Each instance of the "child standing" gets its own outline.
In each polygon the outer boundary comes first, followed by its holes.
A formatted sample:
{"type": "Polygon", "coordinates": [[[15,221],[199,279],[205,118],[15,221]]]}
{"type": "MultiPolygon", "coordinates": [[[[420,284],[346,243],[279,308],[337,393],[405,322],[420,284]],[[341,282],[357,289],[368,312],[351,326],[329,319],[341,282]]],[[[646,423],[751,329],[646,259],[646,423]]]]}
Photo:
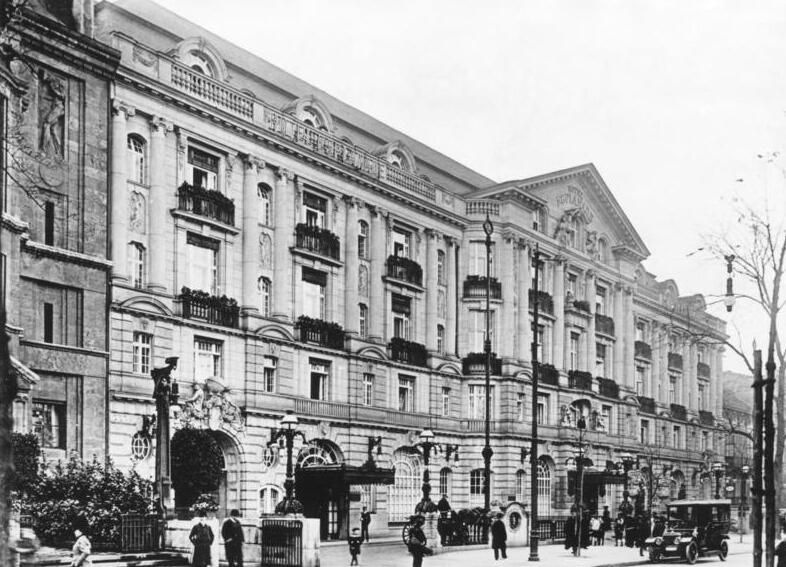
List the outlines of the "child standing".
{"type": "Polygon", "coordinates": [[[361,551],[362,538],[359,532],[359,528],[355,527],[356,528],[352,528],[351,534],[348,541],[350,554],[351,554],[351,559],[350,566],[358,565],[358,560],[357,558],[361,551]]]}

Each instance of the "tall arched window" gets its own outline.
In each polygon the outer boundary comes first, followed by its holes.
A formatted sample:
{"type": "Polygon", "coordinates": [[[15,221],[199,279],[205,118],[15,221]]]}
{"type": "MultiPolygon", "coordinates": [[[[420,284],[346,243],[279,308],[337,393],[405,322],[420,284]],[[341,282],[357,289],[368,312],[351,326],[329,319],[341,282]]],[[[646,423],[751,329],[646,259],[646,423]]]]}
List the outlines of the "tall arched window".
{"type": "Polygon", "coordinates": [[[445,327],[441,324],[437,326],[437,352],[440,354],[444,354],[445,348],[445,327]]]}
{"type": "Polygon", "coordinates": [[[367,221],[360,220],[358,223],[358,257],[361,259],[367,259],[369,254],[368,245],[368,237],[369,227],[367,221]]]}
{"type": "Polygon", "coordinates": [[[525,502],[526,471],[522,470],[518,470],[516,473],[516,500],[521,503],[525,502]]]}
{"type": "Polygon", "coordinates": [[[146,184],[147,163],[146,158],[146,146],[145,142],[141,137],[134,135],[129,135],[127,139],[128,175],[129,180],[139,184],[146,184]]]}
{"type": "Polygon", "coordinates": [[[283,491],[277,486],[270,485],[262,488],[259,492],[259,501],[258,505],[259,509],[259,514],[273,514],[275,511],[276,504],[283,498],[283,491]]]}
{"type": "Polygon", "coordinates": [[[359,304],[359,334],[361,338],[366,338],[368,335],[368,307],[364,304],[359,304]]]}
{"type": "Polygon", "coordinates": [[[133,287],[138,288],[143,288],[145,284],[146,266],[146,251],[144,246],[136,241],[129,244],[129,250],[128,257],[130,282],[133,287]]]}
{"type": "Polygon", "coordinates": [[[539,459],[537,464],[538,468],[537,474],[538,506],[538,515],[543,517],[551,515],[552,492],[552,486],[551,469],[548,463],[544,459],[539,459]]]}
{"type": "Polygon", "coordinates": [[[452,486],[452,473],[451,468],[445,467],[440,470],[439,477],[439,491],[440,497],[445,494],[447,497],[449,501],[452,496],[451,492],[452,486]]]}
{"type": "Polygon", "coordinates": [[[258,189],[259,205],[260,210],[259,213],[259,219],[262,224],[270,226],[271,222],[271,190],[269,186],[263,183],[259,183],[257,189],[258,189]]]}
{"type": "Polygon", "coordinates": [[[422,495],[421,491],[422,481],[422,465],[420,455],[407,448],[403,448],[396,451],[393,455],[393,464],[395,468],[395,475],[394,484],[389,487],[389,521],[404,521],[408,519],[422,495]]]}
{"type": "Polygon", "coordinates": [[[260,297],[260,315],[264,317],[270,317],[271,293],[271,281],[266,277],[261,277],[258,281],[258,286],[260,297]]]}

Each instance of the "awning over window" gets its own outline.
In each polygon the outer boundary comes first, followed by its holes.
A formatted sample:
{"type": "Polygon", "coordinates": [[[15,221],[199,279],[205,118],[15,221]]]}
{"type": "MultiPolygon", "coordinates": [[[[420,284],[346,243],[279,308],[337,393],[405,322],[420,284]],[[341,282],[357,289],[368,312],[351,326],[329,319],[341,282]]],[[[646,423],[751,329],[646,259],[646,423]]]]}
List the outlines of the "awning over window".
{"type": "Polygon", "coordinates": [[[395,469],[341,464],[335,465],[317,465],[296,469],[296,482],[316,482],[321,484],[344,485],[385,485],[394,483],[395,469]]]}

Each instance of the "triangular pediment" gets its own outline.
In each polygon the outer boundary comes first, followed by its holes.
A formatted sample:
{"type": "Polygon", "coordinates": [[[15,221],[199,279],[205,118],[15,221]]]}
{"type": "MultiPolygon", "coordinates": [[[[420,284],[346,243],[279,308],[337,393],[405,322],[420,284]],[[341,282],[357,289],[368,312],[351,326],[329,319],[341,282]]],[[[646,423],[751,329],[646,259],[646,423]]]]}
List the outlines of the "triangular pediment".
{"type": "Polygon", "coordinates": [[[515,199],[526,204],[528,208],[542,207],[547,211],[548,221],[545,231],[549,237],[558,238],[564,224],[579,223],[583,225],[583,234],[596,239],[603,239],[614,254],[626,256],[636,261],[644,260],[650,253],[643,241],[593,164],[579,166],[526,179],[505,182],[473,193],[472,198],[495,199],[515,199]]]}

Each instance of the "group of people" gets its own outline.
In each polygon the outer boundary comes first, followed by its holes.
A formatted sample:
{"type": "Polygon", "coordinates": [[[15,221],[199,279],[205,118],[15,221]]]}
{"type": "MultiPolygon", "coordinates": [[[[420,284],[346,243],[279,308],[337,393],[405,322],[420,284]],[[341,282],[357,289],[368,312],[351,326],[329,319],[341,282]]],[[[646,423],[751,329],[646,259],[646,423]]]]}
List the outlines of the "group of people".
{"type": "MultiPolygon", "coordinates": [[[[602,515],[592,515],[588,510],[583,512],[580,523],[578,523],[575,508],[566,522],[565,529],[565,549],[571,549],[575,555],[579,547],[585,549],[592,545],[605,545],[606,533],[613,530],[615,546],[638,547],[640,551],[640,556],[644,554],[644,542],[650,535],[650,518],[646,514],[630,515],[621,510],[613,522],[608,506],[604,506],[602,515]]],[[[662,518],[655,516],[654,521],[654,535],[658,535],[658,531],[662,531],[664,524],[662,518]]]]}
{"type": "MultiPolygon", "coordinates": [[[[243,551],[244,535],[239,511],[235,509],[230,512],[230,517],[225,520],[221,529],[221,535],[224,541],[226,557],[229,567],[243,567],[243,551]]],[[[206,512],[198,512],[198,522],[192,528],[189,538],[194,547],[192,563],[193,567],[206,567],[212,564],[211,549],[215,537],[211,528],[206,522],[206,512]]]]}

